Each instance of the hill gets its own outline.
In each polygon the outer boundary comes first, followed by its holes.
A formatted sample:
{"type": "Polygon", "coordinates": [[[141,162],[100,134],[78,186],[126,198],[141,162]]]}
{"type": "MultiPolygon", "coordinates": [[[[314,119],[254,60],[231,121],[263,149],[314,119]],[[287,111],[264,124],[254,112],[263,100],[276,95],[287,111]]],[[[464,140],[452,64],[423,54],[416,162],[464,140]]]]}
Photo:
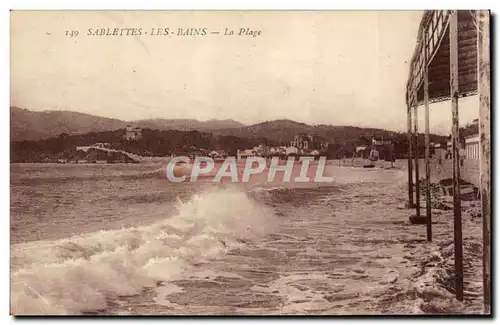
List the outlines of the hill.
{"type": "Polygon", "coordinates": [[[10,162],[55,162],[59,159],[72,160],[79,156],[75,146],[83,146],[101,142],[110,144],[112,148],[125,151],[142,156],[163,157],[173,155],[187,155],[204,150],[223,150],[235,157],[236,150],[242,148],[250,148],[267,141],[262,139],[247,139],[230,136],[216,135],[209,133],[194,131],[160,130],[142,129],[142,138],[136,141],[127,141],[123,139],[124,128],[112,131],[94,132],[84,134],[72,135],[64,133],[52,138],[36,140],[11,141],[10,162]]]}
{"type": "Polygon", "coordinates": [[[373,136],[380,138],[383,137],[388,139],[396,136],[400,133],[381,129],[371,128],[365,128],[350,126],[337,126],[321,124],[322,125],[310,125],[286,119],[269,121],[248,126],[228,129],[222,129],[216,132],[220,134],[249,138],[254,138],[265,137],[273,141],[284,144],[289,143],[293,138],[295,134],[304,133],[317,135],[332,143],[344,144],[350,141],[357,141],[363,137],[369,139],[373,136]]]}
{"type": "MultiPolygon", "coordinates": [[[[403,158],[407,155],[408,142],[406,133],[374,128],[366,128],[350,126],[337,126],[322,124],[314,125],[310,125],[286,119],[269,121],[249,126],[237,128],[219,130],[214,132],[221,135],[228,135],[251,139],[262,138],[267,138],[269,142],[273,142],[282,145],[288,145],[292,140],[295,134],[302,133],[317,135],[323,138],[330,144],[329,149],[329,157],[350,157],[356,150],[356,146],[370,144],[372,138],[392,140],[394,144],[394,155],[398,158],[403,158]]],[[[441,143],[445,143],[447,137],[438,135],[430,134],[430,142],[441,143]]],[[[424,134],[419,133],[418,137],[419,141],[419,153],[423,156],[425,143],[424,134]]]]}
{"type": "Polygon", "coordinates": [[[233,128],[222,129],[213,132],[220,134],[248,138],[267,138],[282,144],[287,143],[292,140],[295,134],[300,133],[311,133],[315,130],[312,126],[302,123],[286,119],[280,120],[268,121],[248,126],[233,128]]]}
{"type": "Polygon", "coordinates": [[[36,140],[56,136],[62,133],[74,134],[112,130],[123,128],[126,122],[115,119],[100,117],[88,114],[66,111],[50,111],[36,112],[16,107],[11,107],[10,126],[10,130],[11,140],[15,141],[24,140],[36,140]]]}
{"type": "MultiPolygon", "coordinates": [[[[269,121],[247,126],[233,120],[212,120],[204,122],[192,119],[152,119],[129,122],[73,112],[60,111],[33,112],[28,110],[11,107],[11,140],[16,153],[22,152],[22,160],[29,159],[29,148],[38,152],[51,152],[63,150],[67,147],[102,142],[112,143],[114,147],[142,155],[162,156],[188,151],[193,148],[222,149],[235,153],[236,149],[245,149],[257,144],[278,145],[289,145],[294,136],[299,133],[313,134],[322,137],[330,144],[328,148],[329,156],[334,157],[341,156],[350,157],[356,150],[356,146],[370,143],[372,137],[394,140],[395,154],[398,158],[405,157],[407,150],[407,134],[380,129],[349,126],[317,125],[310,125],[286,119],[269,121]],[[142,140],[133,143],[123,142],[122,137],[126,124],[142,127],[144,136],[142,140]],[[34,140],[23,143],[19,140],[34,140]]],[[[431,134],[430,141],[445,145],[446,137],[431,134]]],[[[424,151],[424,135],[419,133],[419,150],[422,155],[424,151]]]]}
{"type": "Polygon", "coordinates": [[[151,119],[139,120],[130,122],[142,128],[154,129],[161,130],[170,130],[189,131],[193,130],[204,131],[210,131],[220,129],[238,128],[246,126],[239,122],[235,121],[231,119],[219,120],[212,119],[207,121],[200,121],[193,119],[162,119],[158,118],[156,119],[151,119]]]}
{"type": "Polygon", "coordinates": [[[44,139],[57,136],[62,133],[66,133],[71,135],[114,130],[123,128],[128,124],[147,129],[170,130],[191,131],[189,130],[209,131],[219,129],[225,129],[235,127],[243,127],[243,124],[233,120],[218,120],[200,121],[193,119],[150,119],[134,121],[126,121],[70,111],[46,111],[38,112],[16,107],[11,107],[11,125],[10,129],[11,141],[34,140],[44,139]]]}

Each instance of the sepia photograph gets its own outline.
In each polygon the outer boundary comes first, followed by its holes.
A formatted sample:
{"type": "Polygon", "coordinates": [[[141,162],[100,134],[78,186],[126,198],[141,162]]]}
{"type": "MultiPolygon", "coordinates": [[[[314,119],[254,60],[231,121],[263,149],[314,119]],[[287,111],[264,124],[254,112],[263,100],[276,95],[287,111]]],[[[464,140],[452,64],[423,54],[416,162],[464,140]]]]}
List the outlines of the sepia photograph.
{"type": "Polygon", "coordinates": [[[10,172],[10,227],[9,232],[10,316],[298,316],[473,315],[491,318],[491,225],[490,10],[456,10],[397,11],[283,10],[20,10],[10,11],[10,172]]]}

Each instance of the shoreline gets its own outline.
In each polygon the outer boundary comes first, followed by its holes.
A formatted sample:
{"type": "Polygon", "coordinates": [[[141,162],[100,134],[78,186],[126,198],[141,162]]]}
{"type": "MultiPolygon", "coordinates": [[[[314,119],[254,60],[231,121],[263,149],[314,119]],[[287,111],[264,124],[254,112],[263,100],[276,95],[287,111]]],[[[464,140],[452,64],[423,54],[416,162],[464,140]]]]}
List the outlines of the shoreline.
{"type": "MultiPolygon", "coordinates": [[[[420,308],[424,313],[435,314],[483,314],[482,254],[482,225],[480,200],[462,201],[463,252],[464,268],[464,299],[461,303],[455,298],[453,220],[453,210],[445,204],[446,200],[438,191],[432,191],[432,221],[433,241],[428,243],[425,239],[421,246],[415,246],[415,253],[406,255],[406,258],[420,267],[420,272],[412,285],[420,301],[420,308]]],[[[425,194],[421,198],[421,207],[425,212],[425,194]]],[[[415,227],[425,229],[425,225],[411,225],[415,227]]]]}
{"type": "MultiPolygon", "coordinates": [[[[242,308],[240,313],[294,313],[300,311],[306,314],[445,314],[482,313],[481,248],[481,218],[477,216],[478,201],[464,202],[464,222],[465,300],[462,304],[453,297],[453,224],[452,211],[439,202],[445,199],[436,191],[433,200],[434,242],[428,243],[425,238],[425,225],[411,225],[408,218],[413,211],[405,208],[406,172],[399,170],[348,168],[337,174],[337,192],[326,188],[279,188],[260,191],[257,195],[266,200],[261,202],[276,209],[276,218],[295,218],[295,223],[284,222],[282,230],[248,246],[241,243],[224,248],[234,252],[218,257],[201,268],[239,271],[248,283],[254,282],[269,292],[268,303],[280,298],[284,304],[267,309],[242,308]],[[261,263],[262,271],[273,262],[276,280],[260,282],[259,276],[254,277],[245,269],[237,269],[234,264],[247,255],[261,263]],[[309,286],[301,298],[287,299],[290,290],[299,294],[304,285],[309,286]],[[289,251],[284,244],[293,239],[294,245],[289,251]],[[301,219],[308,214],[313,210],[317,212],[309,218],[301,219]],[[273,255],[276,250],[284,252],[286,256],[273,255]],[[305,293],[310,293],[316,300],[310,301],[305,293]],[[294,269],[290,269],[290,261],[295,261],[294,269]],[[222,263],[220,269],[211,263],[222,263]]],[[[207,296],[208,292],[197,284],[213,285],[212,280],[188,278],[176,283],[186,290],[164,299],[181,302],[196,294],[207,296]]],[[[221,305],[207,305],[206,313],[221,310],[226,302],[234,303],[221,287],[218,296],[221,305]]],[[[179,311],[151,305],[147,311],[157,313],[179,311]]],[[[93,232],[78,237],[86,245],[94,248],[94,243],[86,239],[97,234],[93,232]]],[[[255,288],[245,286],[241,288],[247,296],[258,295],[255,288]]],[[[75,238],[63,237],[59,242],[68,243],[63,247],[72,247],[75,238]]],[[[128,236],[140,232],[141,226],[134,226],[124,233],[128,236]]],[[[222,280],[235,284],[235,288],[241,284],[231,277],[220,276],[222,280]]],[[[185,205],[191,206],[199,201],[186,198],[185,205]]],[[[37,242],[21,246],[38,248],[37,242]]],[[[150,198],[155,200],[159,197],[155,191],[150,198]]],[[[105,312],[124,312],[105,308],[105,312]]],[[[205,303],[196,299],[190,303],[205,303]]],[[[116,232],[108,231],[109,238],[116,232]]],[[[139,294],[135,299],[146,299],[139,294]]],[[[333,165],[332,171],[341,169],[333,165]]],[[[133,303],[124,296],[126,303],[133,303]]],[[[199,260],[193,267],[198,268],[199,260]]]]}

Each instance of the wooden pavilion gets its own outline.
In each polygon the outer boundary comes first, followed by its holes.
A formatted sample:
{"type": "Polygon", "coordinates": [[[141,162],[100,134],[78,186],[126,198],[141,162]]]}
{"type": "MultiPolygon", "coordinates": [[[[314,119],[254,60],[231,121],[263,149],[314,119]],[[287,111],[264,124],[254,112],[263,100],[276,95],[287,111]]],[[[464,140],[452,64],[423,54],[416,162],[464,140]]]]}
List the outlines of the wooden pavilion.
{"type": "Polygon", "coordinates": [[[456,10],[432,10],[424,12],[419,28],[416,47],[411,62],[406,91],[408,135],[409,146],[408,159],[409,206],[416,209],[416,218],[424,218],[427,226],[427,240],[432,241],[432,219],[430,187],[426,186],[426,217],[420,217],[420,189],[418,141],[418,106],[424,106],[425,112],[425,179],[430,185],[429,103],[441,101],[450,101],[452,113],[452,140],[453,196],[455,257],[455,287],[457,300],[463,300],[463,262],[460,187],[458,98],[474,95],[478,95],[479,117],[480,165],[480,191],[482,207],[483,233],[483,264],[484,312],[490,314],[491,296],[490,272],[491,264],[491,233],[490,128],[490,11],[456,10]],[[412,190],[415,182],[415,194],[412,190]]]}

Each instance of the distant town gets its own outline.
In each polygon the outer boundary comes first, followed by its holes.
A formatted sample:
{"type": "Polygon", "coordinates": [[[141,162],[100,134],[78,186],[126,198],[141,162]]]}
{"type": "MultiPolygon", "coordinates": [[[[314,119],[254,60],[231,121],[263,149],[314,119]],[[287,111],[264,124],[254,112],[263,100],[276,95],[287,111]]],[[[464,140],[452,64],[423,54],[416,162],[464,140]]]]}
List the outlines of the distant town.
{"type": "MultiPolygon", "coordinates": [[[[374,158],[389,161],[404,158],[405,148],[401,148],[400,138],[362,137],[356,141],[339,144],[314,134],[302,133],[295,134],[289,143],[276,144],[266,139],[245,139],[229,136],[215,136],[196,131],[178,131],[172,130],[164,131],[145,129],[128,125],[125,129],[79,135],[62,134],[57,137],[35,141],[21,141],[13,142],[11,148],[11,162],[76,163],[134,163],[164,161],[174,156],[183,155],[193,158],[199,156],[210,157],[216,160],[232,156],[239,160],[254,156],[270,158],[275,156],[285,159],[292,157],[308,156],[318,158],[325,155],[328,159],[357,158],[374,158]],[[103,140],[95,143],[91,140],[103,140]],[[167,150],[156,150],[160,147],[167,150]]],[[[478,159],[479,146],[478,137],[474,131],[477,127],[477,120],[464,129],[462,152],[465,158],[478,159]]],[[[441,159],[451,158],[451,140],[431,144],[431,154],[435,157],[441,159]]]]}

